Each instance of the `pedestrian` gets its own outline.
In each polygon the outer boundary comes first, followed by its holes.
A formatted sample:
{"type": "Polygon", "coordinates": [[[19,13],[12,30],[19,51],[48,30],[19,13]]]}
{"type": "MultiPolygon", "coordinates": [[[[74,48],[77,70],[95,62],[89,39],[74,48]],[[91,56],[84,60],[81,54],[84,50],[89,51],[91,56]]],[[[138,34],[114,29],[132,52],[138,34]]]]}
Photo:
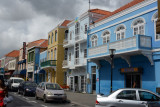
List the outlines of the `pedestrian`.
{"type": "Polygon", "coordinates": [[[4,80],[2,79],[0,79],[0,107],[6,107],[6,104],[4,104],[3,99],[6,97],[4,96],[8,96],[8,91],[6,86],[5,88],[4,80]]]}
{"type": "Polygon", "coordinates": [[[136,88],[136,81],[134,81],[133,84],[133,88],[136,88]]]}
{"type": "Polygon", "coordinates": [[[27,76],[27,81],[29,81],[29,78],[27,76]]]}

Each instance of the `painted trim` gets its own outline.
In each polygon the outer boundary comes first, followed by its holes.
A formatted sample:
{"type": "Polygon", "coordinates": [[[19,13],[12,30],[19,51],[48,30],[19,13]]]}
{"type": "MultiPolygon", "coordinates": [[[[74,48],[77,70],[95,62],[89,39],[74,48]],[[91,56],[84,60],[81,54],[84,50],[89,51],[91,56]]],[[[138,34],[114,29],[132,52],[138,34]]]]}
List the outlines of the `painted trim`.
{"type": "Polygon", "coordinates": [[[142,2],[125,10],[114,15],[109,17],[110,18],[107,18],[99,22],[98,22],[95,24],[91,26],[91,29],[95,27],[99,26],[113,20],[125,15],[137,10],[151,4],[155,2],[157,2],[157,0],[148,0],[143,2],[142,2]]]}
{"type": "MultiPolygon", "coordinates": [[[[155,10],[157,9],[157,7],[153,7],[155,8],[152,8],[143,12],[136,15],[130,17],[123,20],[110,25],[102,28],[98,30],[94,31],[90,33],[89,34],[89,35],[100,31],[108,28],[119,24],[132,19],[134,18],[142,15],[155,10]]],[[[111,19],[110,21],[112,21],[111,19]]],[[[109,22],[109,21],[108,20],[108,22],[109,22]]],[[[106,21],[106,23],[107,23],[107,22],[106,21]]],[[[93,28],[92,27],[92,29],[93,29],[93,28]]]]}

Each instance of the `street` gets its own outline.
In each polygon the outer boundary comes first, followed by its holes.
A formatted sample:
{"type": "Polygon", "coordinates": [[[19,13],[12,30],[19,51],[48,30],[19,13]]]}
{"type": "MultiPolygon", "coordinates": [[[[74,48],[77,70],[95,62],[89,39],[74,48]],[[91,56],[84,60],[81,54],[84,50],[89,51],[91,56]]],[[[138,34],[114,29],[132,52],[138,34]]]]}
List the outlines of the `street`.
{"type": "Polygon", "coordinates": [[[52,106],[57,107],[93,107],[94,105],[95,99],[94,101],[95,97],[94,95],[90,95],[77,93],[67,92],[68,101],[66,103],[60,102],[53,102],[53,101],[46,103],[44,103],[42,99],[40,99],[36,100],[35,97],[31,96],[24,96],[20,94],[19,94],[16,92],[9,92],[9,96],[12,96],[13,97],[13,101],[6,106],[9,107],[54,107],[52,106]],[[81,98],[84,96],[86,98],[81,98]],[[86,96],[88,96],[88,100],[87,98],[86,96]]]}

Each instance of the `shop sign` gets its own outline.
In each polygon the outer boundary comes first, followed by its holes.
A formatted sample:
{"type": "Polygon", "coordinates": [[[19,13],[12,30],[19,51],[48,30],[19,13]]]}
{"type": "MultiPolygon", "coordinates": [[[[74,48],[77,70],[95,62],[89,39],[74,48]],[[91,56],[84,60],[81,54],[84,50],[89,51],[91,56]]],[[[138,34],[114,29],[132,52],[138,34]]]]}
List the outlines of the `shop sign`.
{"type": "Polygon", "coordinates": [[[143,69],[141,68],[136,67],[134,68],[121,68],[120,71],[122,73],[138,73],[142,72],[143,69]]]}
{"type": "Polygon", "coordinates": [[[33,72],[34,70],[34,66],[30,66],[32,65],[28,66],[27,72],[33,72]]]}

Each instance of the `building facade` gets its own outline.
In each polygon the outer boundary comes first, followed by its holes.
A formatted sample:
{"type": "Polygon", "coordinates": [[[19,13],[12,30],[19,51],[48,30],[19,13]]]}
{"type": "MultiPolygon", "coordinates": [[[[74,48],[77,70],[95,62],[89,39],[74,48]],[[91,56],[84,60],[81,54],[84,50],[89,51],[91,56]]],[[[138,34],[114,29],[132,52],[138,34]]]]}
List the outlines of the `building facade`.
{"type": "MultiPolygon", "coordinates": [[[[41,70],[44,70],[46,74],[46,81],[48,82],[57,83],[62,86],[64,85],[64,72],[62,68],[62,64],[64,57],[64,52],[63,43],[65,32],[67,29],[66,25],[71,21],[68,20],[63,21],[61,24],[58,25],[52,30],[48,33],[48,41],[47,56],[47,60],[43,61],[41,61],[41,70]]],[[[46,57],[42,58],[43,59],[46,57]]]]}
{"type": "Polygon", "coordinates": [[[108,95],[111,90],[111,60],[109,52],[109,49],[115,49],[116,51],[114,57],[112,71],[113,69],[112,82],[112,87],[113,91],[122,88],[142,88],[150,90],[154,92],[160,87],[160,80],[158,76],[159,75],[160,55],[160,35],[156,34],[156,21],[158,17],[157,8],[157,0],[133,0],[133,1],[125,5],[114,11],[109,15],[98,20],[95,24],[90,27],[91,31],[89,32],[87,46],[88,46],[87,51],[87,55],[88,59],[87,64],[88,74],[87,92],[92,93],[95,89],[97,93],[102,93],[108,95]]]}
{"type": "Polygon", "coordinates": [[[63,66],[66,70],[65,69],[66,81],[67,85],[71,88],[69,89],[72,90],[75,92],[86,92],[86,83],[87,71],[86,67],[87,63],[87,33],[89,25],[89,22],[93,22],[101,17],[106,15],[110,13],[110,12],[102,10],[97,9],[93,9],[83,14],[79,17],[76,17],[75,20],[74,20],[67,25],[68,26],[68,30],[66,30],[65,34],[65,38],[63,44],[64,49],[65,47],[63,66]],[[89,16],[92,16],[92,20],[89,20],[89,16]]]}
{"type": "Polygon", "coordinates": [[[30,43],[28,43],[27,48],[27,57],[28,55],[27,60],[27,70],[26,77],[31,81],[36,81],[34,82],[38,83],[38,75],[39,65],[39,61],[40,53],[46,50],[48,45],[48,40],[44,39],[39,39],[41,40],[37,40],[30,43]]]}

